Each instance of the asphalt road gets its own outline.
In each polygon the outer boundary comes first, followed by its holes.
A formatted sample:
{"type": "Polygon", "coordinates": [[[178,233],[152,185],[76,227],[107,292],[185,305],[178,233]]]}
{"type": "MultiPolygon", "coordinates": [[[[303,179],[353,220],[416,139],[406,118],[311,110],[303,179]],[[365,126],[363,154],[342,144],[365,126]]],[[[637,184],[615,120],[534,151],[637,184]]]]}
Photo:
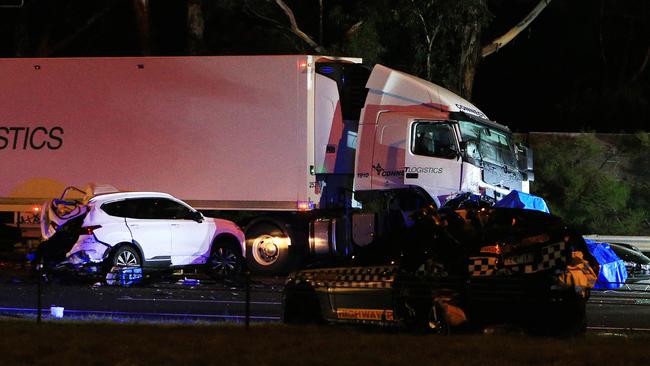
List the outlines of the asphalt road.
{"type": "Polygon", "coordinates": [[[593,290],[589,301],[587,305],[588,326],[593,329],[625,329],[646,331],[650,331],[650,286],[625,286],[622,288],[614,290],[593,290]]]}
{"type": "MultiPolygon", "coordinates": [[[[247,292],[245,283],[240,281],[225,281],[219,282],[189,279],[180,278],[128,287],[123,287],[81,283],[46,283],[41,286],[41,308],[45,318],[49,317],[51,306],[64,307],[64,317],[98,319],[129,320],[198,321],[221,321],[244,322],[247,312],[246,308],[247,292]]],[[[272,278],[259,279],[253,278],[249,286],[248,297],[250,301],[249,314],[251,322],[280,321],[282,279],[272,278]]],[[[38,285],[33,281],[0,283],[0,313],[9,316],[35,316],[38,308],[38,285]]]]}
{"type": "MultiPolygon", "coordinates": [[[[64,307],[64,318],[122,320],[156,320],[186,322],[199,321],[224,321],[240,323],[245,322],[247,291],[245,279],[215,281],[203,278],[197,283],[193,277],[178,276],[171,278],[159,279],[131,287],[109,286],[76,281],[63,283],[56,281],[41,285],[41,308],[45,319],[49,318],[50,306],[64,307]]],[[[588,329],[596,330],[629,330],[650,331],[650,286],[642,285],[613,290],[594,290],[587,306],[588,329]]],[[[248,289],[248,297],[250,301],[249,314],[251,322],[277,322],[281,320],[281,295],[284,281],[283,277],[252,277],[248,289]]],[[[34,278],[13,277],[0,281],[0,316],[35,317],[38,306],[38,285],[34,278]]]]}

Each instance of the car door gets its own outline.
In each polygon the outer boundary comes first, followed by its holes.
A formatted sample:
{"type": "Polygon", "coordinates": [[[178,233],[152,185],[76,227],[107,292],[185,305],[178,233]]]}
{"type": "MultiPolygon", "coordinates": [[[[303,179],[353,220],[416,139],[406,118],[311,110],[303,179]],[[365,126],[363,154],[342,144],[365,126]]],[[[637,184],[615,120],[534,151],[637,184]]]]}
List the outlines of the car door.
{"type": "Polygon", "coordinates": [[[172,265],[179,266],[204,263],[209,253],[210,247],[215,231],[215,226],[213,222],[205,219],[197,220],[197,214],[195,210],[180,202],[169,199],[161,199],[160,210],[160,215],[170,222],[171,237],[172,265]]]}
{"type": "Polygon", "coordinates": [[[394,322],[394,305],[393,286],[394,278],[398,265],[388,265],[340,268],[337,280],[329,290],[330,297],[334,310],[336,318],[341,321],[388,322],[394,322]]]}
{"type": "Polygon", "coordinates": [[[134,241],[139,246],[143,253],[145,265],[156,267],[168,267],[171,263],[171,229],[169,221],[161,218],[159,214],[160,199],[156,198],[136,198],[126,200],[126,223],[130,231],[134,241]]]}

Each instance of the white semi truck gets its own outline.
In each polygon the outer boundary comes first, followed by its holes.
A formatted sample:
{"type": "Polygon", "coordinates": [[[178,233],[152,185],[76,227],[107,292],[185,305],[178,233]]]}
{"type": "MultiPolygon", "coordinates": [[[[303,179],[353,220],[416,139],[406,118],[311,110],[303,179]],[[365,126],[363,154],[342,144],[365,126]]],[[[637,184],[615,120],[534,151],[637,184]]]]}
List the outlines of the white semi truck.
{"type": "Polygon", "coordinates": [[[37,215],[25,215],[69,186],[84,186],[89,182],[108,183],[122,190],[159,191],[173,194],[201,210],[237,221],[247,236],[246,253],[241,253],[252,270],[270,273],[284,271],[296,260],[348,255],[382,237],[394,228],[408,225],[408,212],[429,204],[441,205],[452,195],[465,191],[497,198],[513,189],[527,191],[532,175],[532,157],[525,147],[514,144],[508,128],[489,120],[477,107],[447,90],[422,79],[378,65],[372,68],[353,58],[295,55],[275,56],[0,59],[0,210],[4,221],[29,227],[30,216],[37,225],[37,215]]]}

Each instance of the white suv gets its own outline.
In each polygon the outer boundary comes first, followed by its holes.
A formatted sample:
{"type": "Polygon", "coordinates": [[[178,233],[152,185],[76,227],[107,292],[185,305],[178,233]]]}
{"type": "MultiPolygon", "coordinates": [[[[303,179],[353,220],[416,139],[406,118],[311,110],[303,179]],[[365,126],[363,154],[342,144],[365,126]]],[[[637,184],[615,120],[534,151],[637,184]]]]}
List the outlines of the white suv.
{"type": "Polygon", "coordinates": [[[240,270],[245,249],[244,235],[240,228],[231,221],[206,217],[182,201],[168,194],[151,192],[120,192],[97,195],[91,198],[83,205],[84,216],[79,237],[66,255],[67,263],[77,266],[81,266],[102,264],[105,270],[120,267],[139,268],[137,270],[160,269],[198,265],[207,265],[208,269],[218,274],[226,274],[240,270]]]}

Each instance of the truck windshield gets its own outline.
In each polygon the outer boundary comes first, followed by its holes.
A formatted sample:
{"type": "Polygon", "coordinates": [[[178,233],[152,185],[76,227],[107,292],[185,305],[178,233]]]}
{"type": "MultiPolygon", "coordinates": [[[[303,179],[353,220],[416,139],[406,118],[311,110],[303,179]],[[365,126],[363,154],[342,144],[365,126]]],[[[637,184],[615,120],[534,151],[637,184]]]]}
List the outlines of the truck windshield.
{"type": "Polygon", "coordinates": [[[506,132],[475,122],[465,121],[459,121],[460,129],[463,141],[467,142],[467,156],[472,159],[491,163],[516,169],[517,165],[511,135],[506,132]]]}

